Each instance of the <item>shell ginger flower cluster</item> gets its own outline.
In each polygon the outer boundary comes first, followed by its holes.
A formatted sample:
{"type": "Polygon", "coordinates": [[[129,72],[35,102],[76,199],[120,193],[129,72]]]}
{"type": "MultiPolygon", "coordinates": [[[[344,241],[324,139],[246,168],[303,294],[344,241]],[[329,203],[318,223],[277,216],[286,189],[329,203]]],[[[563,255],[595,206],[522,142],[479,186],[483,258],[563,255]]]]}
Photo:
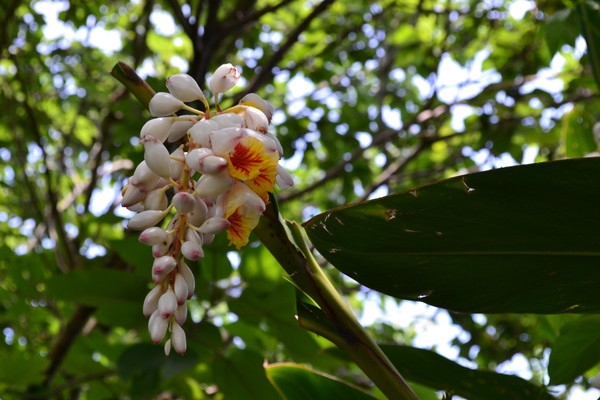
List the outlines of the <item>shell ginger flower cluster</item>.
{"type": "Polygon", "coordinates": [[[169,336],[165,344],[165,353],[169,355],[171,348],[182,355],[186,350],[186,336],[182,328],[187,316],[186,301],[192,297],[195,289],[195,278],[186,261],[197,261],[204,257],[203,247],[211,243],[217,233],[226,233],[229,243],[239,248],[247,244],[250,233],[256,226],[269,200],[268,193],[273,191],[274,184],[287,188],[293,184],[292,178],[278,163],[283,150],[276,137],[268,131],[274,107],[254,93],[246,95],[239,104],[222,111],[219,106],[219,95],[232,88],[240,77],[239,70],[230,64],[219,66],[208,84],[215,97],[215,105],[213,110],[199,86],[191,76],[184,74],[170,76],[166,83],[169,92],[156,93],[148,105],[154,118],[145,123],[140,132],[141,142],[144,147],[144,160],[138,165],[123,192],[122,206],[138,213],[128,221],[128,229],[140,231],[139,242],[151,246],[153,255],[152,278],[156,286],[147,295],[143,305],[143,314],[149,318],[148,327],[152,342],[159,343],[169,336]],[[204,111],[196,110],[185,103],[200,101],[204,106],[204,111]],[[175,115],[179,110],[188,115],[175,115]],[[164,142],[173,149],[170,153],[164,142]]]}

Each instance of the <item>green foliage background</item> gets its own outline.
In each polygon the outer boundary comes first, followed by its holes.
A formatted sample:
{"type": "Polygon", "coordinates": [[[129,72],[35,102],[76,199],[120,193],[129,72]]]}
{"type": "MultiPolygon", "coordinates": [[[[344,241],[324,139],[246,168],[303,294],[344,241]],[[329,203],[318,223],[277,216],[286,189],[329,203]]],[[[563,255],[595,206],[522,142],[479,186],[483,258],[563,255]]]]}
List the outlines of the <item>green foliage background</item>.
{"type": "MultiPolygon", "coordinates": [[[[123,228],[123,214],[118,205],[120,188],[143,155],[136,137],[149,114],[109,73],[117,61],[124,61],[145,74],[154,90],[164,90],[164,77],[186,71],[203,85],[212,70],[227,61],[240,66],[246,83],[227,97],[224,106],[235,103],[245,92],[257,92],[276,106],[275,127],[297,182],[295,188],[278,194],[282,216],[301,221],[334,207],[365,200],[374,192],[394,193],[481,168],[470,156],[475,151],[491,166],[507,155],[521,163],[526,149],[534,149],[536,162],[583,156],[598,149],[591,128],[600,118],[597,80],[598,46],[582,53],[582,32],[588,43],[597,43],[600,20],[597,2],[534,1],[520,19],[513,16],[510,1],[399,1],[193,0],[188,4],[177,0],[116,1],[101,3],[78,0],[52,2],[7,0],[0,11],[0,267],[0,398],[200,398],[228,399],[325,398],[383,398],[357,367],[323,338],[301,329],[296,322],[296,292],[276,260],[255,240],[236,255],[222,238],[206,249],[206,258],[194,267],[198,287],[187,325],[189,354],[165,358],[160,347],[151,345],[140,307],[150,282],[151,253],[123,228]],[[453,83],[471,94],[450,100],[440,79],[449,65],[449,59],[471,72],[467,81],[453,83]],[[52,34],[41,11],[46,6],[57,7],[63,34],[52,34]],[[548,69],[559,54],[565,62],[552,78],[559,89],[530,85],[548,75],[548,69]],[[93,35],[104,30],[116,33],[103,41],[119,49],[111,52],[98,48],[93,35]],[[322,390],[298,395],[294,382],[309,382],[322,390]],[[468,105],[470,113],[462,126],[452,123],[454,113],[468,105]],[[389,122],[389,111],[401,116],[402,127],[389,122]],[[484,58],[481,74],[474,70],[476,56],[484,58]]],[[[577,315],[489,314],[484,317],[449,311],[452,321],[467,333],[453,340],[462,362],[483,371],[469,371],[436,355],[392,344],[410,344],[415,340],[416,324],[404,329],[381,321],[367,328],[378,341],[389,343],[392,360],[425,399],[455,394],[470,398],[490,398],[485,392],[473,393],[451,382],[482,381],[486,387],[524,387],[511,398],[544,398],[546,390],[565,399],[572,387],[589,388],[589,379],[599,372],[598,317],[577,315]],[[532,378],[508,381],[500,374],[485,375],[516,355],[525,357],[532,378]],[[407,358],[421,368],[401,369],[407,358]],[[550,384],[555,385],[530,395],[529,390],[550,384]]],[[[321,261],[325,270],[359,316],[364,307],[363,299],[374,294],[321,261]]]]}

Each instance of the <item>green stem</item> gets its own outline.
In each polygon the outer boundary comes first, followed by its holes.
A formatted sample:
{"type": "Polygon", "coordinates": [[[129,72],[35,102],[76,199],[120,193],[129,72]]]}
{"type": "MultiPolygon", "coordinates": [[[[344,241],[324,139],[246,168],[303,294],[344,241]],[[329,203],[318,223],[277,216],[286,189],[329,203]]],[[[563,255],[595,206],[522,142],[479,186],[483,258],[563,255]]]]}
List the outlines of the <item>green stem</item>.
{"type": "Polygon", "coordinates": [[[273,205],[274,198],[255,231],[263,243],[272,253],[288,273],[296,285],[314,300],[328,320],[328,324],[319,324],[307,318],[300,318],[300,324],[307,329],[324,336],[341,348],[373,381],[377,386],[389,399],[408,400],[419,400],[416,395],[380,348],[364,329],[318,265],[304,239],[299,226],[294,222],[285,221],[285,226],[279,218],[279,213],[273,205]]]}

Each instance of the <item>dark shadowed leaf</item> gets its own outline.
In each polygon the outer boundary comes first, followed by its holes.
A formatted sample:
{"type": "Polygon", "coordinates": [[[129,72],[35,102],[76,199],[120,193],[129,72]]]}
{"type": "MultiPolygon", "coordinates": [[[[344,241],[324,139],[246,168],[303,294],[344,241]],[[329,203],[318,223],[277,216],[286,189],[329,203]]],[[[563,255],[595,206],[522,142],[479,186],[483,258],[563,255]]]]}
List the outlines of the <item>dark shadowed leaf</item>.
{"type": "Polygon", "coordinates": [[[225,398],[234,400],[255,399],[259,400],[268,399],[279,399],[277,393],[268,380],[263,366],[264,360],[262,356],[258,353],[246,350],[233,349],[226,357],[221,357],[215,360],[212,369],[213,376],[219,388],[224,393],[225,398]]]}
{"type": "Polygon", "coordinates": [[[147,291],[147,281],[140,280],[138,275],[119,270],[93,268],[95,269],[81,269],[72,271],[64,275],[56,275],[47,282],[47,291],[50,297],[61,300],[71,301],[79,304],[92,305],[115,304],[128,301],[137,302],[143,301],[147,291]]]}
{"type": "Polygon", "coordinates": [[[585,316],[578,320],[568,324],[561,330],[561,334],[553,345],[549,360],[548,371],[550,378],[550,385],[561,384],[570,382],[598,363],[600,360],[600,316],[585,316]]]}
{"type": "Polygon", "coordinates": [[[519,377],[481,370],[474,370],[462,366],[432,351],[399,345],[381,345],[383,350],[403,376],[412,381],[440,390],[444,390],[470,400],[550,400],[555,399],[543,388],[535,385],[519,377]]]}
{"type": "Polygon", "coordinates": [[[276,364],[266,367],[267,376],[278,391],[287,400],[303,400],[307,399],[316,400],[344,399],[351,400],[369,400],[376,399],[376,397],[363,390],[353,386],[336,377],[320,372],[298,364],[286,363],[284,364],[276,364]]]}
{"type": "Polygon", "coordinates": [[[587,158],[506,168],[452,178],[403,193],[332,210],[315,217],[304,224],[309,237],[317,249],[338,269],[368,287],[399,298],[418,300],[440,307],[463,312],[523,312],[534,313],[599,312],[600,304],[596,289],[600,283],[600,251],[598,247],[600,234],[594,221],[600,220],[600,158],[587,158]]]}

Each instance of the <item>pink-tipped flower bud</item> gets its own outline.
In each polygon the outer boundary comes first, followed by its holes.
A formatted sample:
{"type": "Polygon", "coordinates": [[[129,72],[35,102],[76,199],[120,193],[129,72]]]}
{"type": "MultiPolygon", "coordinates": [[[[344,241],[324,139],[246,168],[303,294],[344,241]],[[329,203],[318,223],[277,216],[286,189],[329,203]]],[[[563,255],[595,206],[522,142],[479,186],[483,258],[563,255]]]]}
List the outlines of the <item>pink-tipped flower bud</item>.
{"type": "Polygon", "coordinates": [[[170,177],[170,163],[169,152],[159,139],[151,135],[144,136],[140,142],[144,145],[144,159],[148,167],[156,174],[165,178],[170,177]]]}
{"type": "Polygon", "coordinates": [[[166,86],[171,94],[183,102],[192,102],[192,101],[205,99],[205,97],[197,82],[188,74],[182,73],[170,76],[166,79],[166,86]]]}
{"type": "Polygon", "coordinates": [[[188,221],[194,226],[199,227],[206,219],[208,213],[208,209],[206,204],[200,197],[196,196],[196,202],[194,210],[188,216],[188,221]]]}
{"type": "Polygon", "coordinates": [[[195,190],[195,194],[208,197],[217,196],[225,192],[233,185],[234,181],[229,175],[223,173],[216,175],[203,175],[197,182],[195,190]]]}
{"type": "Polygon", "coordinates": [[[209,82],[209,86],[214,93],[223,93],[235,86],[241,75],[238,69],[231,64],[223,64],[215,71],[209,82]]]}
{"type": "Polygon", "coordinates": [[[150,317],[158,307],[158,303],[159,299],[163,293],[162,287],[160,285],[155,287],[149,292],[145,298],[143,305],[143,315],[146,317],[150,317]]]}
{"type": "Polygon", "coordinates": [[[127,225],[128,229],[140,231],[144,230],[155,225],[163,219],[165,215],[164,211],[154,210],[149,210],[138,213],[129,220],[127,225]]]}
{"type": "Polygon", "coordinates": [[[203,242],[205,246],[207,246],[211,244],[214,240],[215,238],[215,234],[203,234],[203,242]]]}
{"type": "Polygon", "coordinates": [[[227,219],[219,217],[213,217],[208,219],[202,224],[200,228],[200,232],[210,234],[217,234],[225,231],[232,225],[227,219]]]}
{"type": "Polygon", "coordinates": [[[175,311],[177,307],[177,300],[174,292],[171,288],[164,293],[160,297],[158,302],[158,306],[157,311],[158,309],[159,314],[162,318],[166,319],[170,318],[175,311]]]}
{"type": "Polygon", "coordinates": [[[185,322],[187,318],[187,304],[184,302],[183,304],[179,305],[175,312],[173,316],[175,320],[179,325],[183,325],[185,322]]]}
{"type": "Polygon", "coordinates": [[[181,252],[184,257],[189,260],[193,261],[201,259],[204,257],[204,254],[202,246],[199,243],[191,241],[185,241],[181,247],[181,252]]]}
{"type": "Polygon", "coordinates": [[[199,233],[192,229],[187,229],[185,235],[185,239],[186,241],[190,241],[199,244],[201,247],[203,244],[203,234],[199,233]]]}
{"type": "Polygon", "coordinates": [[[137,187],[130,183],[127,185],[121,204],[124,207],[129,207],[145,199],[146,194],[137,187]]]}
{"type": "Polygon", "coordinates": [[[194,210],[196,201],[194,196],[192,194],[185,192],[180,192],[175,194],[172,200],[174,206],[180,214],[185,214],[189,213],[194,210]]]}
{"type": "Polygon", "coordinates": [[[211,142],[213,151],[218,155],[224,155],[230,153],[240,141],[246,134],[247,129],[243,128],[225,128],[212,133],[210,137],[211,142]]]}
{"type": "Polygon", "coordinates": [[[266,131],[265,136],[271,139],[275,144],[275,146],[280,158],[283,156],[284,152],[283,153],[283,148],[279,140],[273,133],[267,132],[266,131]]]}
{"type": "Polygon", "coordinates": [[[167,142],[175,142],[184,137],[190,128],[194,125],[194,121],[196,116],[192,115],[182,115],[177,118],[188,118],[184,120],[178,120],[174,122],[170,129],[168,133],[167,142]]]}
{"type": "Polygon", "coordinates": [[[140,242],[146,245],[152,246],[158,244],[167,242],[167,233],[162,229],[158,227],[151,227],[146,229],[140,234],[139,239],[140,242]]]}
{"type": "Polygon", "coordinates": [[[156,174],[150,169],[145,161],[142,161],[136,168],[136,169],[129,183],[133,185],[143,192],[147,192],[153,189],[157,184],[161,177],[156,174]]]}
{"type": "Polygon", "coordinates": [[[179,180],[183,172],[184,167],[185,163],[185,154],[183,150],[183,145],[182,145],[172,152],[170,156],[170,166],[171,178],[174,180],[179,180]]]}
{"type": "Polygon", "coordinates": [[[283,188],[281,189],[286,189],[292,187],[294,184],[293,178],[289,172],[284,168],[278,164],[277,167],[276,171],[277,169],[276,181],[279,187],[283,188]]]}
{"type": "Polygon", "coordinates": [[[183,275],[180,273],[176,273],[175,281],[173,286],[173,290],[175,294],[177,301],[178,306],[185,304],[188,294],[188,286],[183,275]]]}
{"type": "Polygon", "coordinates": [[[172,95],[172,94],[164,92],[157,92],[152,98],[149,103],[149,109],[151,114],[156,117],[164,117],[173,114],[184,106],[183,102],[172,95]]]}
{"type": "Polygon", "coordinates": [[[160,189],[156,189],[149,192],[146,197],[144,201],[144,205],[146,210],[165,210],[168,206],[168,201],[165,190],[160,189]]]}
{"type": "Polygon", "coordinates": [[[174,350],[180,355],[184,355],[186,351],[186,336],[184,331],[178,323],[174,322],[172,325],[171,336],[171,342],[174,350]]]}
{"type": "Polygon", "coordinates": [[[273,114],[276,108],[270,103],[254,93],[250,93],[241,98],[239,104],[257,108],[263,112],[270,122],[273,114]]]}
{"type": "Polygon", "coordinates": [[[216,122],[218,125],[218,129],[215,130],[227,128],[238,128],[245,127],[246,124],[243,117],[235,113],[226,112],[212,117],[210,121],[216,122]]]}
{"type": "Polygon", "coordinates": [[[215,121],[212,120],[215,118],[208,120],[202,120],[200,121],[190,128],[188,132],[194,142],[200,146],[207,148],[211,148],[210,135],[213,132],[220,129],[219,124],[215,121]]]}
{"type": "Polygon", "coordinates": [[[166,275],[173,271],[176,265],[177,265],[177,261],[171,256],[166,255],[157,258],[154,260],[152,270],[152,276],[154,283],[158,283],[162,281],[166,275]]]}
{"type": "Polygon", "coordinates": [[[195,289],[195,278],[192,271],[182,258],[180,260],[178,266],[178,272],[182,274],[188,287],[188,293],[187,300],[191,299],[194,293],[195,289]]]}
{"type": "Polygon", "coordinates": [[[127,207],[128,210],[133,212],[136,213],[137,213],[145,211],[145,207],[140,203],[137,203],[127,207]]]}
{"type": "Polygon", "coordinates": [[[220,173],[226,169],[229,164],[227,160],[221,157],[217,156],[206,156],[203,160],[200,166],[201,170],[199,171],[206,174],[214,175],[220,173]]]}
{"type": "Polygon", "coordinates": [[[166,334],[169,324],[169,320],[161,317],[158,308],[150,317],[148,323],[148,327],[151,339],[154,344],[160,343],[164,338],[166,334]]]}
{"type": "Polygon", "coordinates": [[[261,133],[266,133],[269,125],[269,121],[264,113],[260,110],[256,108],[252,107],[248,107],[245,112],[244,119],[246,123],[246,127],[261,133]]]}
{"type": "Polygon", "coordinates": [[[140,132],[140,139],[147,135],[151,135],[163,142],[167,139],[172,125],[174,121],[174,119],[170,117],[164,117],[160,118],[155,118],[148,121],[144,124],[140,132]]]}
{"type": "Polygon", "coordinates": [[[186,156],[186,163],[192,170],[197,171],[201,171],[203,160],[207,157],[214,154],[213,150],[206,148],[197,148],[189,152],[186,156]]]}

